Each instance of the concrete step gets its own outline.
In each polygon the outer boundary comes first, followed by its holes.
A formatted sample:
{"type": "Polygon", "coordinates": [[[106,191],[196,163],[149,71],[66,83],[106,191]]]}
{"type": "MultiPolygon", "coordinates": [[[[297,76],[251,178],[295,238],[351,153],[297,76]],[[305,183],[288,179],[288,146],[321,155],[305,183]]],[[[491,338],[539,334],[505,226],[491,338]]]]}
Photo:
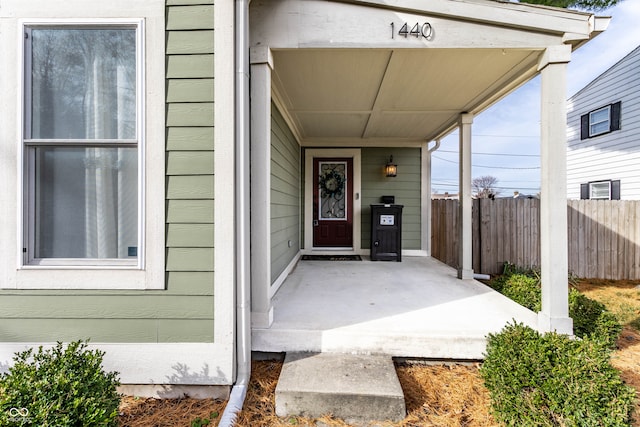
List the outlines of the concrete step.
{"type": "Polygon", "coordinates": [[[388,356],[355,355],[322,353],[287,353],[275,392],[276,414],[281,417],[296,415],[314,418],[329,414],[342,419],[353,425],[368,425],[372,420],[382,421],[387,420],[395,422],[402,420],[406,415],[406,408],[403,394],[392,359],[388,356]]]}

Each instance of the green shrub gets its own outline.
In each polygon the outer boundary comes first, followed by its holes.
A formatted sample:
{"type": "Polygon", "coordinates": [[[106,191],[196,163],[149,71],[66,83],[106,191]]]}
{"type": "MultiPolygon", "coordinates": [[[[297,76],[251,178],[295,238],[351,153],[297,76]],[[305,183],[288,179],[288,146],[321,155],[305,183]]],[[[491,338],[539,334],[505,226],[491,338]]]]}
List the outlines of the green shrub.
{"type": "MultiPolygon", "coordinates": [[[[587,297],[573,288],[569,291],[569,315],[574,321],[574,334],[580,338],[589,337],[601,340],[611,348],[615,348],[616,341],[621,331],[622,327],[613,314],[607,310],[604,305],[587,297]]],[[[541,310],[541,291],[539,274],[535,271],[520,269],[510,264],[505,264],[504,274],[492,280],[490,286],[521,305],[536,312],[541,310]]]]}
{"type": "Polygon", "coordinates": [[[491,397],[493,413],[496,419],[510,426],[629,426],[636,391],[623,383],[618,372],[610,363],[610,351],[601,341],[592,339],[573,340],[565,335],[553,333],[542,334],[521,324],[506,326],[500,333],[489,335],[485,360],[480,371],[491,397]]]}
{"type": "Polygon", "coordinates": [[[574,335],[581,337],[588,337],[601,340],[610,348],[615,348],[617,339],[622,330],[622,326],[613,314],[607,310],[604,304],[589,298],[575,289],[571,289],[569,293],[569,315],[573,318],[574,328],[574,335]]]}
{"type": "Polygon", "coordinates": [[[520,273],[516,273],[508,277],[504,284],[502,293],[519,304],[533,311],[540,311],[541,307],[541,291],[539,279],[520,273]]]}
{"type": "Polygon", "coordinates": [[[79,341],[68,344],[65,349],[59,341],[56,346],[45,351],[41,346],[36,353],[32,348],[14,355],[14,364],[7,373],[0,375],[0,426],[49,426],[53,427],[80,426],[117,426],[118,407],[120,398],[116,391],[119,381],[115,372],[105,373],[102,368],[103,352],[87,350],[87,342],[79,341]]]}

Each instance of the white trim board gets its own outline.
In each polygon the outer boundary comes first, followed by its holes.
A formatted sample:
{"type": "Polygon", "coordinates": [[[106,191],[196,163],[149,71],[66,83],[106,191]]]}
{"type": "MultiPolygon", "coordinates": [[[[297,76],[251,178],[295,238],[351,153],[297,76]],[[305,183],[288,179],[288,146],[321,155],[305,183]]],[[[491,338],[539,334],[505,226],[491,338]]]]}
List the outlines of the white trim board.
{"type": "Polygon", "coordinates": [[[144,205],[138,213],[144,216],[139,232],[143,234],[143,253],[139,253],[141,265],[133,267],[42,267],[22,266],[23,214],[22,132],[23,78],[22,56],[23,52],[23,25],[41,23],[70,24],[108,22],[139,22],[144,25],[144,41],[137,44],[144,55],[145,82],[140,89],[144,94],[144,128],[140,130],[144,139],[151,141],[165,141],[165,86],[164,82],[165,70],[165,0],[150,0],[134,4],[126,0],[114,0],[108,3],[82,0],[69,0],[63,4],[41,1],[6,0],[1,3],[0,14],[3,30],[0,34],[0,57],[5,59],[0,65],[0,89],[9,101],[0,105],[0,119],[9,126],[1,126],[0,133],[3,155],[0,159],[0,179],[10,191],[0,194],[0,215],[3,219],[0,230],[0,289],[164,289],[165,239],[164,180],[148,178],[165,175],[165,155],[164,144],[141,145],[139,159],[145,162],[143,194],[144,205]]]}
{"type": "Polygon", "coordinates": [[[332,148],[328,149],[305,149],[305,186],[304,197],[305,203],[304,246],[304,250],[313,250],[313,227],[311,219],[313,218],[313,161],[314,157],[340,157],[353,159],[353,231],[353,244],[350,252],[355,253],[359,253],[361,246],[361,150],[351,148],[347,149],[332,148]]]}
{"type": "MultiPolygon", "coordinates": [[[[102,344],[89,344],[88,349],[93,350],[98,349],[105,352],[103,363],[103,367],[107,372],[116,371],[122,384],[167,384],[190,385],[228,385],[232,384],[233,365],[232,360],[233,344],[224,345],[212,343],[104,343],[102,344]]],[[[41,345],[46,349],[56,345],[51,343],[4,343],[0,348],[0,372],[6,372],[12,361],[15,352],[20,352],[32,347],[37,347],[41,345]]]]}

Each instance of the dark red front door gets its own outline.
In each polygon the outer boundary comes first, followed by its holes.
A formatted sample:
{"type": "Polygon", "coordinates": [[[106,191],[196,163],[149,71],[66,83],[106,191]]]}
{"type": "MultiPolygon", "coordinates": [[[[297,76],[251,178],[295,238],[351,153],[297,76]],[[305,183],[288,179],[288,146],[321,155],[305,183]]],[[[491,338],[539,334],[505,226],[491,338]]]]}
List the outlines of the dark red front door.
{"type": "Polygon", "coordinates": [[[353,247],[353,171],[353,158],[314,158],[313,165],[314,187],[313,202],[313,247],[353,247]]]}

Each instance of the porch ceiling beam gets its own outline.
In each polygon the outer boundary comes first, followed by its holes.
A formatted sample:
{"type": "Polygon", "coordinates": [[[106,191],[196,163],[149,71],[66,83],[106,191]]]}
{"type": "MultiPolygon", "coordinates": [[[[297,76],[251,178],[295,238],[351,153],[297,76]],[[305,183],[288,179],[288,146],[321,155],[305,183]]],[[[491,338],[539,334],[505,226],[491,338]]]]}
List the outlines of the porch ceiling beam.
{"type": "Polygon", "coordinates": [[[373,110],[318,110],[296,109],[290,109],[290,113],[303,114],[307,113],[310,114],[325,114],[336,115],[345,114],[369,114],[373,113],[396,114],[401,115],[433,113],[434,114],[458,114],[461,109],[430,109],[392,110],[387,109],[373,110]]]}
{"type": "Polygon", "coordinates": [[[571,34],[577,37],[588,37],[593,30],[593,23],[589,21],[593,15],[589,13],[570,11],[558,8],[544,7],[524,4],[501,2],[486,0],[477,0],[473,2],[464,1],[454,2],[443,0],[330,0],[336,2],[373,6],[386,9],[392,9],[412,13],[431,14],[443,17],[454,17],[459,20],[462,16],[466,20],[473,22],[496,24],[507,27],[540,31],[563,34],[571,34]]]}
{"type": "Polygon", "coordinates": [[[410,139],[401,139],[395,138],[391,139],[387,138],[357,139],[349,138],[333,138],[329,139],[325,138],[309,138],[301,141],[301,146],[306,147],[343,147],[347,146],[352,147],[390,147],[388,146],[407,148],[420,148],[424,142],[424,139],[418,139],[414,138],[410,139]]]}
{"type": "MultiPolygon", "coordinates": [[[[392,7],[381,7],[380,3],[308,0],[304,1],[280,0],[277,8],[270,7],[269,2],[252,5],[252,16],[253,22],[252,45],[257,46],[267,40],[273,50],[296,48],[314,49],[337,48],[381,48],[396,49],[419,48],[505,48],[520,49],[524,48],[539,49],[551,44],[562,43],[565,36],[571,34],[580,39],[589,38],[592,28],[587,14],[581,15],[581,20],[563,19],[567,26],[557,25],[558,29],[551,30],[546,27],[548,14],[536,13],[547,9],[528,6],[529,12],[521,20],[525,26],[514,25],[508,18],[496,20],[475,19],[475,14],[464,8],[460,8],[460,15],[451,14],[445,15],[434,14],[427,10],[408,11],[402,14],[392,7]],[[423,38],[392,36],[391,22],[426,22],[430,23],[434,31],[435,37],[423,38]],[[305,28],[296,32],[286,32],[282,28],[305,28]]],[[[476,3],[448,1],[452,4],[464,4],[472,11],[476,3]]],[[[485,7],[487,14],[496,12],[492,7],[485,7]]],[[[429,5],[432,1],[419,0],[422,5],[429,5]]],[[[570,17],[576,12],[563,12],[570,17]]],[[[490,1],[491,6],[502,3],[490,1]]]]}
{"type": "Polygon", "coordinates": [[[376,95],[372,106],[372,110],[362,133],[362,137],[366,138],[371,135],[372,131],[372,123],[376,122],[378,117],[381,113],[380,112],[380,105],[381,93],[389,76],[389,66],[393,58],[393,51],[390,51],[388,57],[386,66],[381,79],[379,83],[376,91],[376,95]]]}

